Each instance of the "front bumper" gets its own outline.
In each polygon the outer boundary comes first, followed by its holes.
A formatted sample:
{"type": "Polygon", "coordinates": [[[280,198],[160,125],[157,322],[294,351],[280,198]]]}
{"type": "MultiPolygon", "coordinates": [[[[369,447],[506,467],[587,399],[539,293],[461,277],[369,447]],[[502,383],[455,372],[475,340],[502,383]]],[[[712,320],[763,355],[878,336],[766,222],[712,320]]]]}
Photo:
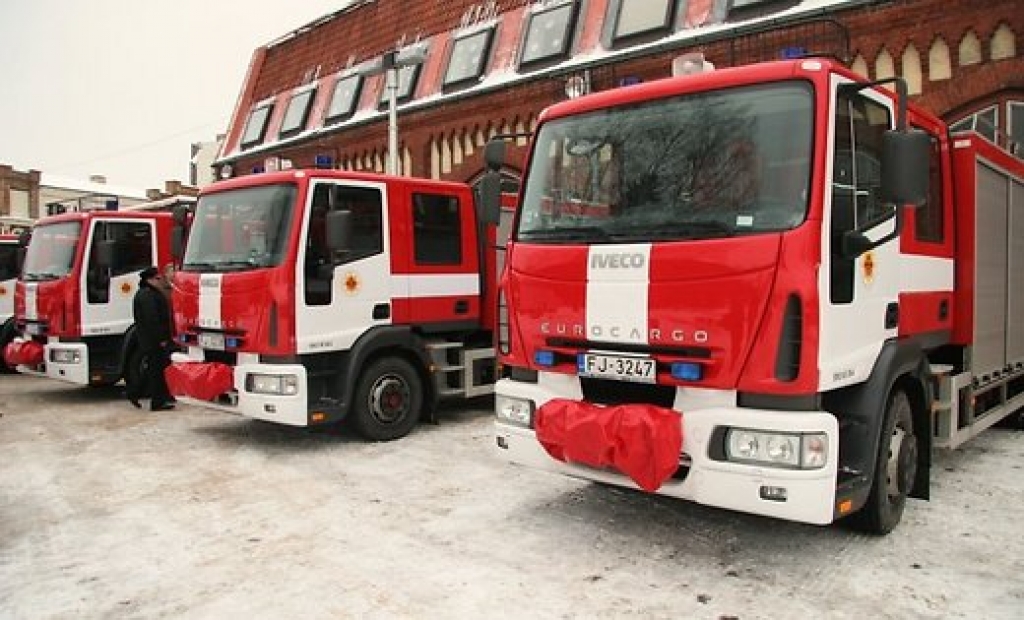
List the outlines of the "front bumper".
{"type": "MultiPolygon", "coordinates": [[[[705,505],[811,524],[827,524],[833,522],[838,454],[838,423],[834,416],[826,412],[802,412],[741,409],[712,402],[705,393],[695,398],[677,397],[676,407],[683,415],[683,436],[680,475],[665,482],[656,493],[688,500],[705,505]],[[823,433],[827,436],[828,456],[824,467],[812,470],[785,469],[760,465],[712,460],[710,444],[717,428],[724,426],[758,430],[797,433],[823,433]],[[764,499],[765,489],[770,489],[773,499],[764,499]],[[779,498],[779,489],[784,490],[784,499],[779,498]]],[[[538,441],[534,430],[495,422],[496,448],[501,457],[513,463],[579,478],[637,488],[631,479],[615,471],[562,462],[551,457],[538,441]]],[[[495,394],[533,400],[537,408],[553,398],[581,398],[575,377],[553,377],[543,372],[538,383],[526,383],[503,379],[496,384],[495,394]]]]}
{"type": "MultiPolygon", "coordinates": [[[[257,356],[240,355],[238,364],[233,367],[233,380],[234,386],[231,391],[212,401],[191,397],[187,394],[176,396],[180,401],[198,406],[261,420],[294,426],[305,426],[309,425],[308,393],[306,369],[302,365],[290,364],[271,365],[258,362],[257,356]],[[251,374],[276,375],[294,375],[297,379],[297,388],[295,394],[269,394],[252,392],[247,389],[247,377],[251,374]]],[[[175,353],[172,357],[172,363],[203,363],[202,351],[190,350],[189,354],[175,353]]]]}

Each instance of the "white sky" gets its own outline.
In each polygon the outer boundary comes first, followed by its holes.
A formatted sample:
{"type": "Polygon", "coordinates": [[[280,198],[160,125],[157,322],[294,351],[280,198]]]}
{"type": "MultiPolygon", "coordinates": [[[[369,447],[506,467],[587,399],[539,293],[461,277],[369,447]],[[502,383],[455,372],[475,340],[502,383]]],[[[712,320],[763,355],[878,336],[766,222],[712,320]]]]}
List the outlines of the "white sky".
{"type": "Polygon", "coordinates": [[[103,174],[110,184],[141,188],[162,188],[166,180],[188,181],[191,142],[208,141],[226,130],[254,49],[349,4],[343,0],[0,0],[0,162],[21,170],[36,169],[46,173],[86,180],[90,174],[103,174]]]}

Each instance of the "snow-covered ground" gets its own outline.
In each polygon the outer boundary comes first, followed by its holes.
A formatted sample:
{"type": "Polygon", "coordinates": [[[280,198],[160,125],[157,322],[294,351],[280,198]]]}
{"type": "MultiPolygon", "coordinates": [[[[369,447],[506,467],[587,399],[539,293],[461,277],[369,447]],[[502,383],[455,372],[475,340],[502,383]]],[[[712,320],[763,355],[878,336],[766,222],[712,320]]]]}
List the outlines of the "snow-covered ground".
{"type": "Polygon", "coordinates": [[[932,501],[911,501],[898,529],[886,538],[867,537],[836,526],[822,528],[769,520],[515,468],[495,458],[488,401],[443,410],[439,426],[421,425],[410,437],[390,444],[368,444],[345,432],[280,427],[189,407],[156,414],[134,409],[114,391],[82,389],[26,376],[1,376],[0,385],[0,619],[87,618],[436,618],[440,619],[545,618],[801,619],[806,618],[1024,618],[1024,541],[1019,520],[1024,501],[1024,432],[993,428],[958,451],[935,454],[932,501]]]}

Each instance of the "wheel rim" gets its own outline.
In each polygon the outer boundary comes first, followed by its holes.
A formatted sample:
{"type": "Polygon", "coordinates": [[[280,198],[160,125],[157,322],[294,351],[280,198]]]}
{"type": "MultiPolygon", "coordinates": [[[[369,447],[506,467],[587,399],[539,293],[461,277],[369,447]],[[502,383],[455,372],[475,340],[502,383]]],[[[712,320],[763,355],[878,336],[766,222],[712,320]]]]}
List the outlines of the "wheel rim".
{"type": "Polygon", "coordinates": [[[409,387],[403,379],[395,375],[386,375],[377,379],[370,390],[369,409],[374,419],[383,424],[391,424],[403,419],[408,412],[411,399],[411,392],[409,387]]]}
{"type": "Polygon", "coordinates": [[[899,424],[894,429],[889,444],[887,468],[887,495],[891,501],[898,501],[908,493],[913,484],[914,477],[916,476],[917,446],[916,438],[899,424]]]}

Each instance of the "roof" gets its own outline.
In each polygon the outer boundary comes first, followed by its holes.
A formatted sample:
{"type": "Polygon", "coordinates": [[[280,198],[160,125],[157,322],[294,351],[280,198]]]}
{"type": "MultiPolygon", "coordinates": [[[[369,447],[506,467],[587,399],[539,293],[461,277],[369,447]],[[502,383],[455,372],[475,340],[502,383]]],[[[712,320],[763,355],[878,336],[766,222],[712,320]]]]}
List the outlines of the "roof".
{"type": "Polygon", "coordinates": [[[57,189],[81,192],[85,194],[102,194],[142,200],[147,200],[146,190],[132,187],[101,183],[61,176],[43,172],[40,176],[40,186],[57,189]]]}

